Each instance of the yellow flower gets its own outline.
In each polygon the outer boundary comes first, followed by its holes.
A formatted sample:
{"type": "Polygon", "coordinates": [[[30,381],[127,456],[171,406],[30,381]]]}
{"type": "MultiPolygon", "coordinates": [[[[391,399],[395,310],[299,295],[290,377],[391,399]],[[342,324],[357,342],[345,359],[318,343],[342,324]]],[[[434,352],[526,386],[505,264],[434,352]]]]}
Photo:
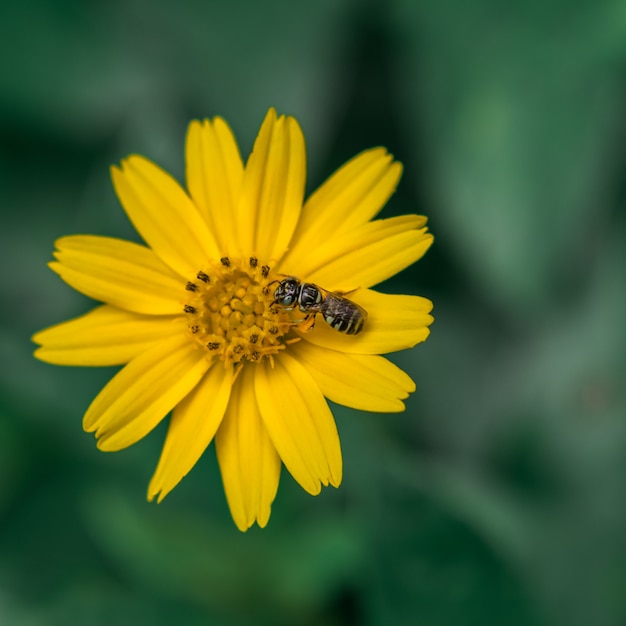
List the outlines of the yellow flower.
{"type": "Polygon", "coordinates": [[[124,366],[101,391],[84,414],[84,430],[95,433],[100,450],[117,451],[138,442],[172,411],[162,454],[148,489],[148,498],[162,500],[194,466],[213,438],[230,511],[239,530],[266,525],[278,486],[281,462],[306,491],[316,496],[324,485],[338,486],[342,478],[341,448],[335,422],[325,398],[356,409],[384,412],[401,411],[414,383],[403,371],[380,355],[414,346],[429,336],[431,301],[417,296],[382,294],[369,288],[418,260],[433,242],[423,216],[411,215],[371,221],[395,190],[403,168],[382,148],[369,149],[347,162],[303,203],[306,170],[304,137],[296,120],[269,110],[245,166],[231,130],[222,118],[190,122],[186,140],[186,191],[161,168],[145,158],[134,154],[112,169],[112,180],[120,202],[147,246],[113,238],[83,235],[59,238],[51,267],[71,287],[103,303],[85,315],[36,333],[37,358],[56,365],[124,366]],[[294,285],[317,284],[322,302],[339,303],[339,322],[328,311],[286,306],[290,302],[277,299],[276,291],[287,276],[296,278],[294,285]],[[341,322],[341,314],[359,315],[355,303],[367,312],[362,331],[353,335],[339,330],[359,330],[355,324],[341,322]]]}

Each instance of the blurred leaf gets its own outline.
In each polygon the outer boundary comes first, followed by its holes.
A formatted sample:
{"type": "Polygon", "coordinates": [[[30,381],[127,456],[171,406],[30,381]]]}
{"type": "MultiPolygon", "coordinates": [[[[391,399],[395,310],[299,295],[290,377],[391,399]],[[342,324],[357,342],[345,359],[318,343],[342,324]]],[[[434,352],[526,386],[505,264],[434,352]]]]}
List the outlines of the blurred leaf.
{"type": "Polygon", "coordinates": [[[214,612],[230,615],[238,623],[310,623],[301,616],[313,615],[329,601],[338,585],[354,576],[362,561],[364,548],[353,525],[331,521],[290,528],[253,529],[242,535],[230,526],[224,527],[191,511],[170,511],[164,505],[157,510],[153,506],[132,504],[115,494],[99,492],[91,495],[85,503],[84,512],[95,541],[115,560],[121,571],[138,585],[147,587],[172,599],[179,599],[214,612]]]}
{"type": "Polygon", "coordinates": [[[85,4],[68,1],[27,0],[21,3],[4,4],[0,10],[0,80],[3,85],[0,108],[23,124],[48,125],[56,131],[82,137],[100,136],[123,124],[133,124],[135,134],[139,129],[160,128],[175,121],[186,121],[189,107],[197,116],[220,114],[235,123],[243,117],[250,128],[258,125],[267,107],[273,105],[312,119],[317,126],[323,121],[323,102],[332,102],[333,92],[325,74],[340,43],[340,25],[345,11],[342,4],[326,0],[312,4],[274,0],[260,4],[251,0],[234,3],[187,0],[179,2],[135,0],[85,4]]]}
{"type": "Polygon", "coordinates": [[[436,210],[432,215],[433,229],[450,245],[460,267],[470,274],[473,288],[518,320],[537,315],[538,308],[559,298],[557,286],[564,270],[571,268],[573,253],[589,259],[595,251],[589,244],[589,229],[608,218],[602,190],[615,173],[610,162],[621,152],[615,134],[624,136],[622,70],[626,55],[626,13],[620,0],[568,3],[518,2],[500,6],[486,0],[477,0],[466,5],[448,1],[437,5],[404,1],[396,3],[395,17],[399,34],[410,48],[406,61],[406,86],[410,98],[403,112],[407,130],[413,134],[415,154],[426,153],[427,171],[422,178],[436,210]]]}
{"type": "Polygon", "coordinates": [[[377,623],[428,623],[453,626],[460,623],[470,626],[488,623],[526,626],[544,624],[543,617],[534,600],[533,580],[523,578],[518,558],[525,562],[536,531],[533,517],[511,491],[492,484],[467,468],[454,468],[435,461],[402,454],[392,448],[386,455],[385,510],[384,523],[387,532],[377,540],[379,580],[370,600],[377,623]]]}

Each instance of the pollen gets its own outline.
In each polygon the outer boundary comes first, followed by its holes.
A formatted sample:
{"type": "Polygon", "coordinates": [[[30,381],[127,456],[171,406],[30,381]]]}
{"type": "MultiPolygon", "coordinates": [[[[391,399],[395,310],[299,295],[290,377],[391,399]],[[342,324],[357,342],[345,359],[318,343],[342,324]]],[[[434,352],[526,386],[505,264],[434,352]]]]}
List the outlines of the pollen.
{"type": "Polygon", "coordinates": [[[294,325],[288,313],[273,305],[273,284],[277,283],[269,265],[260,265],[256,257],[250,257],[246,261],[224,256],[218,263],[202,268],[186,283],[183,310],[186,316],[189,336],[201,349],[205,350],[209,359],[220,358],[226,366],[247,361],[260,364],[266,357],[273,362],[273,357],[295,339],[289,334],[294,325]]]}

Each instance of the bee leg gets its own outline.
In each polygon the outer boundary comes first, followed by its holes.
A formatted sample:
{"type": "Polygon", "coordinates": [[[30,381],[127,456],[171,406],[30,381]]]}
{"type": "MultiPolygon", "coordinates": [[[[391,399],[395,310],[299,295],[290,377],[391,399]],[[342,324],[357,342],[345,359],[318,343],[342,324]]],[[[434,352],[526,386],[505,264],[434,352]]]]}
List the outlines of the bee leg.
{"type": "Polygon", "coordinates": [[[301,325],[299,327],[300,332],[308,332],[314,328],[315,322],[315,314],[313,314],[305,317],[302,321],[301,325]]]}
{"type": "MultiPolygon", "coordinates": [[[[287,323],[291,326],[298,327],[309,320],[309,316],[305,316],[298,319],[290,319],[287,323]]],[[[292,310],[294,309],[290,309],[288,310],[292,310]]]]}

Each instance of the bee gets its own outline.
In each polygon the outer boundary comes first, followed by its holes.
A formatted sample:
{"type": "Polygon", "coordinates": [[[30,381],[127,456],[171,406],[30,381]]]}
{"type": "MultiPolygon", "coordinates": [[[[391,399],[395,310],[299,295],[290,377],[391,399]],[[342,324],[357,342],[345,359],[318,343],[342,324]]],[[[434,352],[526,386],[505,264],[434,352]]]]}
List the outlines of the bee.
{"type": "Polygon", "coordinates": [[[312,283],[302,282],[294,277],[286,277],[280,281],[274,293],[274,304],[278,305],[287,310],[292,310],[298,307],[300,311],[306,314],[302,321],[312,318],[312,322],[308,328],[309,330],[314,327],[316,313],[321,313],[326,323],[332,328],[340,332],[350,335],[361,333],[368,314],[362,307],[339,294],[328,291],[312,283]]]}

